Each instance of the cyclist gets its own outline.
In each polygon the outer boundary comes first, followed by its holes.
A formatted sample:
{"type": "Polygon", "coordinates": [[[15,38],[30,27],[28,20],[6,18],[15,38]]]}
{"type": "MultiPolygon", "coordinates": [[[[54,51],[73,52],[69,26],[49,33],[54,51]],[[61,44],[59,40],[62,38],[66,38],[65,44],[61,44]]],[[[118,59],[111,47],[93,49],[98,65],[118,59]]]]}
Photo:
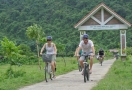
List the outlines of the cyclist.
{"type": "Polygon", "coordinates": [[[46,54],[52,54],[52,59],[51,64],[53,75],[54,79],[55,78],[56,64],[56,58],[57,50],[56,46],[52,41],[52,36],[47,36],[47,43],[44,44],[40,52],[40,55],[42,55],[43,50],[46,49],[46,54]]]}
{"type": "Polygon", "coordinates": [[[101,47],[98,53],[99,59],[101,56],[104,61],[104,56],[105,54],[103,49],[101,47]]]}
{"type": "MultiPolygon", "coordinates": [[[[83,54],[87,53],[85,54],[90,54],[90,68],[89,72],[91,75],[92,71],[93,61],[93,56],[94,58],[95,52],[94,45],[92,41],[88,39],[88,34],[84,34],[83,36],[83,40],[81,41],[77,50],[77,56],[79,56],[79,52],[82,48],[82,54],[85,53],[83,54]]],[[[85,58],[84,56],[81,56],[79,60],[80,62],[80,64],[82,68],[82,75],[83,73],[83,68],[84,70],[83,62],[85,58]]]]}

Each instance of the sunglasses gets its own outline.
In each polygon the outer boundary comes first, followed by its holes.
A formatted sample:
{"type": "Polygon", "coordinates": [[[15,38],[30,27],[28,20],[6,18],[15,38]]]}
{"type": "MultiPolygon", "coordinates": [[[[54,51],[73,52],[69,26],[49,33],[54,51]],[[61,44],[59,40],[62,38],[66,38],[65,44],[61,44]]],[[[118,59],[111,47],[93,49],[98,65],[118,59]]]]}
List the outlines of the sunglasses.
{"type": "Polygon", "coordinates": [[[87,38],[82,38],[85,39],[89,39],[87,38]]]}
{"type": "Polygon", "coordinates": [[[46,41],[50,41],[52,40],[48,40],[46,41]]]}

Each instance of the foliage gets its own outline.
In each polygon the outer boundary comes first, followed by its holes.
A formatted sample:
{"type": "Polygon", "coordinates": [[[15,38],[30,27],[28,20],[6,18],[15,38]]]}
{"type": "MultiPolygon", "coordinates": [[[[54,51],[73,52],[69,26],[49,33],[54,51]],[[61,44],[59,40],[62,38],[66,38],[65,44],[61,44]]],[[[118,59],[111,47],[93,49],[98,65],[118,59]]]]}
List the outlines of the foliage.
{"type": "Polygon", "coordinates": [[[36,41],[37,54],[38,60],[38,64],[41,70],[40,64],[39,55],[39,43],[40,41],[44,42],[42,41],[46,39],[42,39],[44,38],[43,35],[44,37],[44,32],[42,32],[42,27],[41,27],[36,24],[32,24],[34,25],[29,26],[26,31],[26,35],[31,39],[35,39],[36,41]]]}
{"type": "Polygon", "coordinates": [[[126,50],[127,55],[132,55],[132,47],[127,47],[126,50]]]}
{"type": "Polygon", "coordinates": [[[105,78],[100,81],[97,86],[96,86],[91,90],[131,90],[132,88],[131,83],[132,83],[131,79],[132,79],[131,75],[132,77],[132,75],[131,71],[132,73],[131,67],[132,69],[132,59],[131,61],[132,56],[128,56],[131,58],[128,59],[124,62],[123,62],[120,60],[115,61],[114,66],[113,64],[111,68],[108,73],[109,74],[106,74],[105,78]]]}
{"type": "MultiPolygon", "coordinates": [[[[39,70],[38,70],[37,66],[38,67],[37,65],[22,65],[22,66],[18,68],[18,66],[13,66],[12,69],[12,73],[13,71],[12,78],[11,76],[9,80],[8,73],[7,75],[9,65],[5,64],[6,65],[0,65],[0,89],[3,90],[18,90],[18,88],[29,85],[39,82],[44,81],[44,73],[43,69],[39,70]],[[4,87],[7,86],[9,87],[4,87]]],[[[78,69],[77,64],[76,58],[74,57],[64,57],[66,61],[66,67],[64,61],[62,57],[57,57],[57,69],[56,74],[57,76],[63,74],[64,74],[73,70],[77,70],[78,69]]],[[[41,66],[44,67],[44,64],[41,59],[41,66]]],[[[94,63],[97,63],[98,61],[99,60],[94,60],[94,63]]]]}
{"type": "Polygon", "coordinates": [[[64,56],[64,53],[63,53],[65,49],[65,44],[57,43],[56,44],[56,45],[58,56],[64,56]]]}
{"type": "Polygon", "coordinates": [[[9,79],[13,78],[16,78],[24,76],[24,75],[26,72],[22,70],[16,71],[15,71],[11,68],[10,70],[10,68],[6,70],[5,74],[4,78],[5,76],[5,79],[11,78],[9,79]]]}
{"type": "MultiPolygon", "coordinates": [[[[39,70],[38,70],[37,66],[38,67],[37,65],[23,65],[20,67],[19,68],[14,66],[12,68],[12,73],[13,71],[12,78],[11,76],[9,80],[9,76],[7,79],[8,74],[5,73],[8,72],[7,70],[9,66],[10,65],[0,65],[0,77],[2,76],[4,77],[0,78],[0,89],[3,90],[17,90],[17,89],[26,85],[31,85],[31,84],[39,82],[44,81],[44,73],[43,69],[39,70]],[[9,87],[4,87],[7,86],[9,87]]],[[[68,65],[64,67],[64,63],[63,58],[58,57],[57,60],[57,70],[56,75],[60,75],[71,71],[77,69],[77,66],[75,58],[64,57],[66,60],[66,64],[68,65]]],[[[44,66],[44,64],[41,59],[41,66],[45,67],[44,66]]]]}
{"type": "MultiPolygon", "coordinates": [[[[36,25],[41,25],[43,29],[42,34],[43,32],[47,35],[49,35],[53,36],[54,40],[54,41],[59,42],[63,44],[65,44],[66,48],[64,53],[68,53],[70,49],[70,51],[75,51],[76,48],[79,42],[79,31],[72,27],[81,19],[87,14],[95,7],[102,2],[103,2],[112,9],[124,18],[130,22],[132,22],[132,1],[130,0],[121,0],[119,3],[119,0],[93,0],[95,1],[89,0],[50,0],[33,0],[35,1],[27,0],[1,0],[0,3],[0,19],[1,25],[0,30],[1,28],[0,38],[3,38],[3,36],[6,36],[12,40],[15,40],[17,44],[23,43],[29,45],[34,52],[35,50],[34,46],[33,48],[31,39],[30,42],[25,35],[25,30],[34,23],[38,24],[36,25]]],[[[91,40],[93,40],[97,49],[101,47],[105,49],[118,48],[120,48],[118,44],[120,41],[119,31],[113,31],[115,30],[111,31],[90,31],[86,32],[89,34],[91,40]]],[[[132,35],[131,28],[127,30],[127,43],[128,47],[130,47],[132,42],[132,35]]],[[[32,37],[37,34],[31,34],[32,37]]]]}
{"type": "Polygon", "coordinates": [[[19,52],[18,48],[15,44],[15,43],[11,41],[10,42],[6,36],[4,39],[3,37],[3,41],[1,41],[2,50],[5,57],[6,57],[11,61],[20,55],[19,54],[18,52],[19,52]]]}
{"type": "Polygon", "coordinates": [[[44,32],[42,31],[42,27],[41,27],[36,24],[32,24],[34,25],[29,26],[26,31],[26,35],[27,35],[29,39],[34,39],[39,41],[44,35],[44,32]]]}

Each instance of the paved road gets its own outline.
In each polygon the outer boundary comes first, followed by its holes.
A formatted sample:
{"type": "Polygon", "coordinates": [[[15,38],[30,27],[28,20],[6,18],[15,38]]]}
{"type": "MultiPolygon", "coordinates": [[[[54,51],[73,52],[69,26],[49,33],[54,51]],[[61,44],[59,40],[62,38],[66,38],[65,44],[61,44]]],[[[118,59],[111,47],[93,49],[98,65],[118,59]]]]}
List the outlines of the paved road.
{"type": "Polygon", "coordinates": [[[82,73],[77,70],[71,72],[63,75],[57,76],[56,79],[53,80],[48,82],[47,84],[45,81],[29,86],[24,87],[18,90],[91,90],[96,84],[97,86],[97,82],[103,78],[108,71],[111,66],[115,60],[116,59],[111,59],[113,60],[108,60],[103,62],[103,66],[99,66],[101,65],[98,63],[94,64],[93,67],[93,72],[90,76],[90,81],[89,81],[85,83],[84,84],[83,77],[81,74],[82,73]]]}

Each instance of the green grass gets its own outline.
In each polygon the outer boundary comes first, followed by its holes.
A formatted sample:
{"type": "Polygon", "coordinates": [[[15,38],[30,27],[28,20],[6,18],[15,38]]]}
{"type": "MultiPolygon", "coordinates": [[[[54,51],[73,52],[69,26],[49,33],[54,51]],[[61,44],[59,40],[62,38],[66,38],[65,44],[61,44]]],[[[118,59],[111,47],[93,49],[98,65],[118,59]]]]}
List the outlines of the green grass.
{"type": "Polygon", "coordinates": [[[120,60],[115,61],[115,62],[109,71],[106,75],[105,78],[100,81],[97,86],[92,89],[93,90],[132,90],[132,58],[131,60],[132,56],[131,55],[131,58],[128,59],[124,62],[123,62],[120,60]]]}
{"type": "MultiPolygon", "coordinates": [[[[15,75],[18,77],[12,78],[6,77],[8,76],[4,74],[8,71],[6,70],[9,69],[9,65],[5,64],[7,65],[0,65],[0,90],[17,90],[17,89],[22,87],[25,86],[33,84],[39,82],[44,81],[44,73],[43,66],[44,68],[44,64],[41,60],[41,65],[42,69],[40,70],[38,66],[39,65],[23,65],[19,67],[17,66],[13,66],[13,71],[18,73],[15,75]]],[[[77,70],[78,69],[77,64],[76,58],[74,57],[65,57],[66,65],[66,67],[64,61],[62,57],[57,57],[57,70],[56,75],[59,75],[64,74],[73,70],[77,70]]],[[[95,63],[99,61],[95,59],[94,62],[95,63]]]]}

